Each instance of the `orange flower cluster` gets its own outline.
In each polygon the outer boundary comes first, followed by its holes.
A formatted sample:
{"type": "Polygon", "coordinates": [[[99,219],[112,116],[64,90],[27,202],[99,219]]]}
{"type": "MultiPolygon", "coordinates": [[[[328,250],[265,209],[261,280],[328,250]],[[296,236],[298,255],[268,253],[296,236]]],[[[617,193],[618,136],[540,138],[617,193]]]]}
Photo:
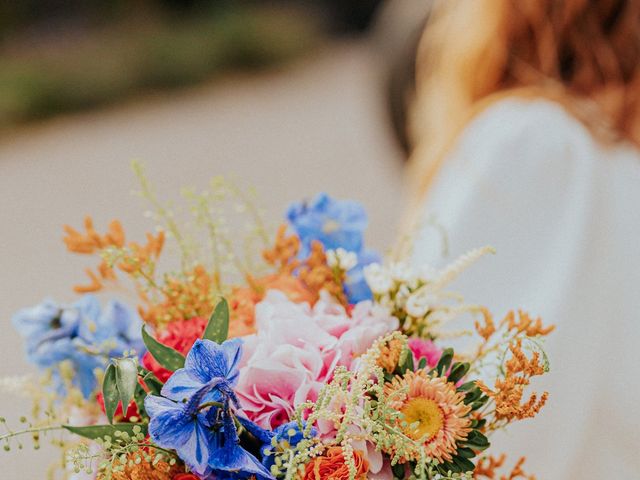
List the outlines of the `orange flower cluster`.
{"type": "Polygon", "coordinates": [[[525,312],[519,309],[517,320],[514,311],[509,311],[496,329],[491,313],[484,307],[480,310],[483,316],[484,324],[476,321],[475,326],[477,333],[487,342],[497,332],[499,328],[504,327],[513,334],[524,334],[531,337],[540,336],[545,336],[549,334],[555,329],[554,325],[544,327],[540,318],[533,319],[525,312]]]}
{"type": "Polygon", "coordinates": [[[512,311],[508,313],[501,323],[506,325],[509,331],[520,333],[524,333],[528,336],[532,337],[540,335],[541,336],[545,336],[552,332],[556,327],[552,325],[544,327],[540,318],[533,319],[525,312],[519,309],[518,314],[518,320],[516,320],[514,312],[512,311]]]}
{"type": "MultiPolygon", "coordinates": [[[[174,480],[184,473],[184,467],[176,465],[172,466],[168,463],[162,460],[154,463],[142,461],[136,465],[134,456],[138,454],[129,454],[129,458],[134,461],[132,465],[126,464],[124,470],[120,471],[113,471],[110,478],[113,480],[174,480]]],[[[98,474],[98,480],[103,480],[106,476],[98,474]]]]}
{"type": "MultiPolygon", "coordinates": [[[[315,457],[306,464],[304,472],[302,475],[302,480],[348,480],[350,477],[349,472],[349,468],[346,462],[344,453],[342,447],[334,446],[328,448],[322,456],[315,457]]],[[[353,459],[356,470],[355,480],[366,480],[369,468],[369,464],[360,451],[353,451],[353,459]]]]}
{"type": "Polygon", "coordinates": [[[477,385],[487,395],[495,401],[495,414],[496,420],[505,420],[509,422],[533,417],[539,412],[546,402],[548,397],[548,392],[544,392],[539,398],[537,394],[533,393],[526,402],[522,403],[525,388],[531,383],[531,377],[541,375],[546,372],[540,360],[540,352],[534,352],[530,360],[522,350],[522,339],[518,339],[509,346],[512,356],[505,364],[505,377],[496,381],[494,391],[478,380],[477,385]]]}
{"type": "Polygon", "coordinates": [[[263,250],[263,257],[267,263],[277,268],[280,273],[286,273],[290,274],[299,267],[301,262],[297,258],[300,248],[300,240],[296,235],[287,236],[286,233],[287,226],[283,224],[278,229],[274,246],[270,249],[263,250]]]}
{"type": "Polygon", "coordinates": [[[278,230],[274,247],[263,252],[263,256],[267,262],[277,268],[280,274],[291,275],[297,269],[299,278],[313,296],[313,302],[317,301],[320,291],[326,290],[345,306],[347,302],[342,283],[344,279],[328,266],[323,246],[320,242],[314,241],[311,245],[311,251],[307,259],[300,261],[297,257],[300,250],[300,240],[296,235],[286,236],[286,225],[281,225],[278,230]]]}
{"type": "MultiPolygon", "coordinates": [[[[148,276],[153,270],[154,266],[162,251],[165,237],[162,231],[155,236],[147,233],[147,242],[144,246],[132,241],[125,249],[125,235],[121,223],[115,220],[110,223],[106,234],[101,235],[95,230],[91,217],[86,217],[84,223],[85,233],[81,233],[67,225],[63,226],[66,234],[64,241],[69,251],[80,254],[89,255],[102,255],[104,251],[110,248],[119,250],[121,254],[117,266],[121,271],[133,277],[140,276],[148,276]]],[[[90,269],[85,270],[91,282],[85,285],[75,285],[74,290],[78,293],[86,293],[99,291],[104,288],[106,281],[115,281],[116,277],[113,267],[102,258],[97,268],[97,273],[90,269]]]]}
{"type": "Polygon", "coordinates": [[[392,339],[380,348],[380,355],[377,360],[377,365],[389,373],[393,373],[397,366],[404,346],[402,341],[398,339],[392,339]]]}
{"type": "MultiPolygon", "coordinates": [[[[486,307],[482,307],[481,310],[482,316],[483,314],[484,325],[481,325],[479,321],[475,321],[475,328],[478,334],[488,343],[489,340],[497,330],[491,314],[486,307]]],[[[508,312],[511,314],[514,312],[508,312]]]]}
{"type": "MultiPolygon", "coordinates": [[[[94,292],[103,289],[107,281],[117,281],[114,266],[108,264],[103,257],[111,248],[116,268],[126,274],[133,280],[142,304],[137,308],[144,322],[160,330],[172,322],[188,320],[195,317],[208,317],[213,310],[220,294],[216,276],[211,274],[201,264],[179,275],[165,275],[163,282],[156,282],[154,275],[156,263],[164,246],[164,235],[161,231],[155,236],[147,233],[147,243],[143,245],[133,242],[125,244],[125,234],[120,221],[112,221],[106,234],[102,235],[95,230],[92,219],[88,217],[84,221],[85,232],[81,233],[69,226],[65,226],[65,244],[71,252],[88,255],[100,255],[101,261],[96,271],[86,270],[91,282],[86,285],[79,285],[73,288],[78,293],[94,292]]],[[[299,260],[300,242],[296,235],[287,236],[284,224],[278,231],[274,247],[263,252],[264,259],[276,269],[277,273],[258,278],[247,276],[248,287],[234,287],[229,298],[231,309],[230,336],[241,336],[255,332],[254,317],[255,305],[262,300],[267,290],[276,289],[282,291],[294,302],[306,302],[313,304],[318,300],[320,291],[324,289],[346,304],[342,283],[343,279],[329,266],[322,245],[316,242],[312,246],[310,256],[304,261],[299,260]]]]}
{"type": "Polygon", "coordinates": [[[320,242],[314,241],[311,245],[311,251],[309,256],[299,270],[299,277],[314,294],[317,299],[320,291],[325,290],[335,298],[343,305],[347,305],[347,299],[343,289],[344,272],[341,273],[342,276],[338,276],[334,270],[328,266],[324,248],[320,242]]]}
{"type": "Polygon", "coordinates": [[[203,266],[198,265],[180,277],[166,275],[164,285],[156,287],[163,300],[155,302],[150,299],[144,290],[140,290],[139,294],[146,307],[142,306],[137,307],[144,322],[160,329],[172,322],[189,320],[195,317],[201,317],[208,318],[215,306],[219,298],[214,294],[214,279],[203,266]]]}
{"type": "Polygon", "coordinates": [[[503,454],[498,458],[491,456],[482,458],[476,466],[474,473],[474,478],[478,479],[483,478],[494,480],[514,480],[518,479],[529,480],[535,480],[535,476],[527,474],[522,467],[526,460],[526,457],[521,457],[509,474],[498,476],[499,474],[496,470],[501,468],[504,464],[507,457],[503,454]]]}

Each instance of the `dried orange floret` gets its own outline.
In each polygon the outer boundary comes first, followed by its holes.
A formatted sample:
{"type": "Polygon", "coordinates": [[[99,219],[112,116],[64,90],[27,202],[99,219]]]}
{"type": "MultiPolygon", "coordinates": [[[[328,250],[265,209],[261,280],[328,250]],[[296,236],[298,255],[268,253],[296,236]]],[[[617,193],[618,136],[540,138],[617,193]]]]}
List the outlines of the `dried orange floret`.
{"type": "Polygon", "coordinates": [[[496,381],[493,390],[480,381],[476,382],[481,391],[495,401],[495,420],[504,420],[508,422],[534,417],[546,403],[549,394],[545,391],[540,397],[535,393],[531,394],[528,400],[522,404],[525,389],[530,383],[532,377],[542,375],[546,371],[540,360],[540,354],[535,351],[529,359],[522,350],[522,339],[518,339],[509,346],[512,356],[505,364],[505,377],[496,381]]]}
{"type": "Polygon", "coordinates": [[[523,470],[523,466],[526,460],[526,457],[521,457],[511,471],[511,472],[505,475],[500,475],[497,470],[503,467],[507,456],[503,454],[498,457],[490,456],[480,459],[474,471],[474,478],[478,479],[483,478],[494,480],[514,480],[518,479],[529,480],[535,480],[535,476],[528,474],[523,470]]]}

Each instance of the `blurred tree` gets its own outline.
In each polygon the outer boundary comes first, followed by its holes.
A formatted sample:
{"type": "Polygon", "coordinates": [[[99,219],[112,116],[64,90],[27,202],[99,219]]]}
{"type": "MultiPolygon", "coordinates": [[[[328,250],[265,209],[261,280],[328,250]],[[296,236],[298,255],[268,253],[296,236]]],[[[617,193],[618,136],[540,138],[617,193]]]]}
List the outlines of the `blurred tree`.
{"type": "Polygon", "coordinates": [[[333,27],[338,31],[363,31],[369,27],[377,9],[383,2],[382,0],[323,0],[323,3],[329,8],[332,19],[333,27]]]}

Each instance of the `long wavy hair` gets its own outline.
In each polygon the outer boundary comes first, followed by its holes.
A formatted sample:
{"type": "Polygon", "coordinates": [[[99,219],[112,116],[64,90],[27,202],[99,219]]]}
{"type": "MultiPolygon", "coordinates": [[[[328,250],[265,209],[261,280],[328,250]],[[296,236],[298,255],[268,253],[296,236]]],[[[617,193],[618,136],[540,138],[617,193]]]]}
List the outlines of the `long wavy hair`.
{"type": "Polygon", "coordinates": [[[472,117],[495,100],[508,95],[552,98],[563,105],[592,131],[593,135],[605,142],[615,142],[625,139],[640,146],[640,0],[435,0],[433,15],[423,37],[418,54],[417,101],[412,117],[410,134],[415,146],[410,165],[409,177],[414,180],[414,199],[419,202],[455,139],[472,117]]]}

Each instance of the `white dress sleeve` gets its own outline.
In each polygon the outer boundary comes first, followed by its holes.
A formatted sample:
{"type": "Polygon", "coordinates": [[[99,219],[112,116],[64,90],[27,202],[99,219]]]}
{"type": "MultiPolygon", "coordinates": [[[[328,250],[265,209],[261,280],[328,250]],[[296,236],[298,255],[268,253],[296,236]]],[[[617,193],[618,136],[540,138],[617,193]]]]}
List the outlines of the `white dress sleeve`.
{"type": "Polygon", "coordinates": [[[556,104],[546,101],[513,100],[500,101],[470,123],[436,178],[426,200],[425,216],[428,220],[414,244],[414,262],[435,265],[446,263],[472,248],[491,244],[497,254],[483,259],[466,271],[452,289],[463,294],[467,302],[487,305],[497,318],[511,309],[523,309],[559,327],[547,344],[553,370],[541,387],[551,391],[549,403],[538,418],[513,427],[509,436],[496,442],[515,459],[525,454],[538,477],[547,480],[560,479],[640,478],[640,460],[627,445],[640,446],[640,416],[636,405],[625,396],[613,393],[621,388],[640,399],[636,341],[640,343],[639,256],[629,233],[640,235],[640,180],[639,165],[626,165],[634,178],[623,178],[614,162],[581,124],[556,104]],[[612,320],[613,287],[619,300],[617,317],[612,320]],[[626,366],[630,355],[634,355],[635,367],[626,366]],[[620,189],[633,197],[621,200],[620,189]]]}

